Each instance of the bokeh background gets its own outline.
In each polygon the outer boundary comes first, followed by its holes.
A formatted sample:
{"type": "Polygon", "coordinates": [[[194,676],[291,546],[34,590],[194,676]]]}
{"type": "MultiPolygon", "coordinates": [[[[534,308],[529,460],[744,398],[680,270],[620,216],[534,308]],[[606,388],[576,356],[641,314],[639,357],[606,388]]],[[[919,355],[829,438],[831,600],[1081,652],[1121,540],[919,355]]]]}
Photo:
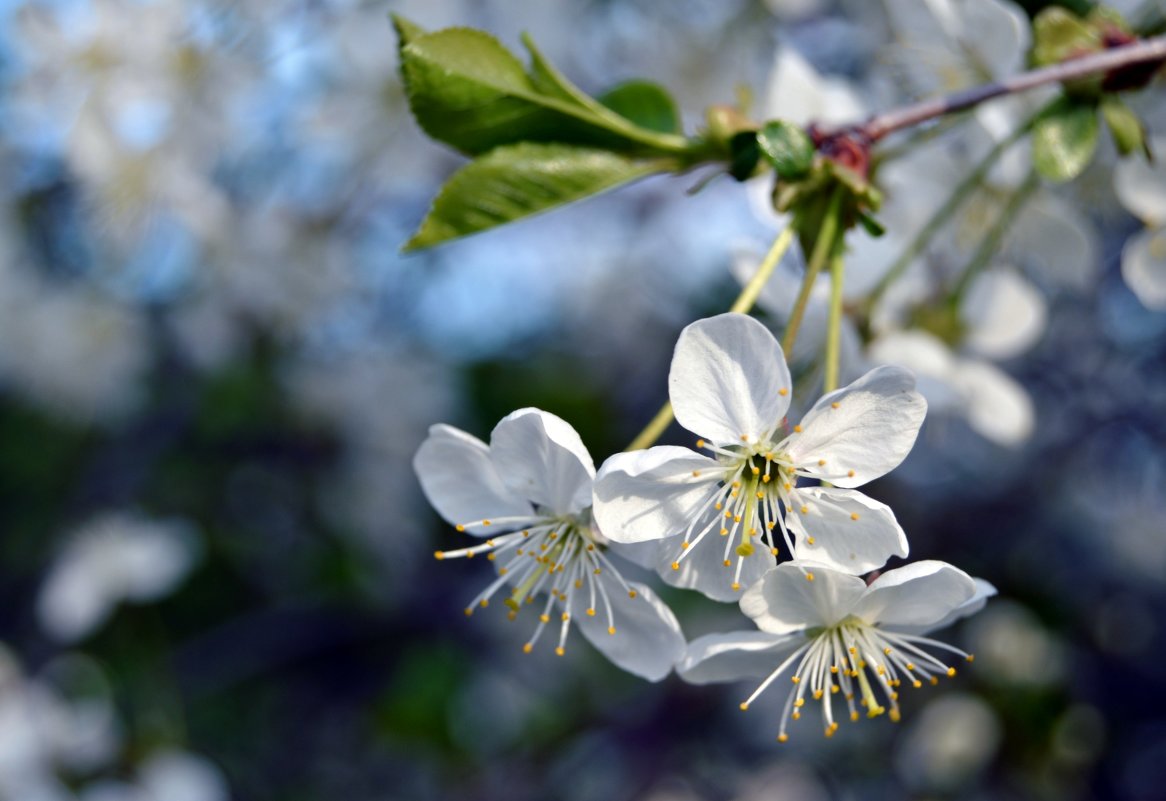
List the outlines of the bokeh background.
{"type": "MultiPolygon", "coordinates": [[[[698,176],[658,179],[416,256],[398,253],[459,157],[422,136],[409,115],[397,76],[390,10],[428,27],[485,27],[514,49],[523,30],[580,86],[594,92],[636,75],[670,86],[692,131],[709,103],[733,101],[742,85],[761,98],[778,49],[795,49],[818,71],[853,82],[877,108],[907,99],[894,26],[879,3],[814,0],[387,0],[7,0],[0,7],[0,798],[6,801],[372,801],[382,799],[1130,799],[1166,799],[1166,314],[1145,309],[1119,276],[1122,242],[1142,225],[1113,199],[1110,160],[1067,194],[1095,228],[1090,279],[1076,288],[1049,282],[1047,325],[1029,351],[1000,365],[1030,393],[1036,413],[1031,436],[1007,447],[984,438],[957,415],[932,416],[905,467],[870,490],[895,508],[918,558],[945,559],[996,584],[1001,596],[947,636],[978,655],[956,680],[907,697],[903,723],[865,720],[826,742],[811,722],[777,745],[778,697],[740,714],[741,687],[689,687],[674,677],[653,685],[617,671],[574,634],[566,657],[520,651],[528,632],[492,609],[466,620],[461,609],[489,579],[482,562],[433,561],[432,552],[461,542],[427,507],[409,463],[429,424],[448,421],[484,438],[506,412],[536,405],[572,422],[598,461],[622,448],[662,403],[671,348],[685,323],[726,308],[738,290],[728,268],[739,249],[762,247],[773,227],[727,177],[689,197],[698,176]]],[[[734,610],[682,591],[662,590],[690,636],[748,623],[734,610]]]]}

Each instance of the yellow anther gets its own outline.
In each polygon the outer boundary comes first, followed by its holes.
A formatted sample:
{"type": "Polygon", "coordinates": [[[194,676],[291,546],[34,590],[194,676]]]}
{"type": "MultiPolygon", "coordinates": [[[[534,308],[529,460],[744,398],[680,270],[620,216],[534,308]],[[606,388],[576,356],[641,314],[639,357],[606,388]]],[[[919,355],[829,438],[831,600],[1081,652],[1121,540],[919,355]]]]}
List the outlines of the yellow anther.
{"type": "Polygon", "coordinates": [[[719,532],[721,536],[727,536],[729,533],[729,529],[727,528],[722,527],[719,532]]]}
{"type": "Polygon", "coordinates": [[[805,701],[804,698],[797,698],[794,703],[794,705],[797,709],[803,706],[805,701]]]}
{"type": "Polygon", "coordinates": [[[804,505],[800,507],[799,512],[801,514],[807,514],[809,510],[807,506],[804,505]]]}
{"type": "Polygon", "coordinates": [[[731,589],[734,591],[739,591],[741,587],[741,585],[737,582],[733,582],[731,585],[731,589]]]}
{"type": "Polygon", "coordinates": [[[727,559],[726,558],[723,562],[723,566],[727,568],[731,567],[731,560],[727,559]]]}
{"type": "Polygon", "coordinates": [[[455,527],[456,531],[460,532],[464,532],[466,530],[465,526],[461,524],[457,524],[455,527]]]}
{"type": "Polygon", "coordinates": [[[752,474],[755,476],[760,474],[760,468],[756,466],[752,466],[751,469],[752,474]]]}
{"type": "Polygon", "coordinates": [[[528,654],[532,652],[533,648],[533,644],[529,642],[524,644],[522,649],[524,653],[528,654]]]}
{"type": "Polygon", "coordinates": [[[594,575],[599,575],[603,572],[601,568],[596,568],[593,572],[594,575]]]}
{"type": "Polygon", "coordinates": [[[495,561],[496,557],[496,553],[491,552],[487,554],[487,557],[486,557],[488,561],[495,561]]]}
{"type": "Polygon", "coordinates": [[[475,555],[475,553],[471,550],[466,553],[466,558],[468,559],[472,559],[475,555]]]}
{"type": "Polygon", "coordinates": [[[629,590],[628,594],[629,598],[633,599],[637,597],[637,592],[634,590],[629,590]]]}
{"type": "Polygon", "coordinates": [[[869,708],[867,712],[868,718],[873,718],[881,715],[886,712],[886,708],[880,705],[876,705],[869,708]]]}
{"type": "Polygon", "coordinates": [[[831,738],[835,733],[837,729],[837,724],[833,722],[830,726],[825,729],[824,734],[825,738],[831,738]]]}
{"type": "Polygon", "coordinates": [[[855,470],[852,469],[848,470],[848,477],[853,477],[856,475],[855,470]]]}
{"type": "Polygon", "coordinates": [[[595,546],[592,542],[587,545],[587,551],[593,551],[595,550],[595,546]]]}
{"type": "Polygon", "coordinates": [[[577,579],[574,583],[576,588],[578,589],[582,588],[583,584],[583,580],[581,579],[577,579]]]}
{"type": "Polygon", "coordinates": [[[803,429],[802,429],[801,425],[795,425],[793,429],[795,433],[801,433],[803,429]]]}
{"type": "Polygon", "coordinates": [[[701,449],[705,447],[705,441],[702,439],[698,439],[696,442],[696,447],[701,449]]]}
{"type": "Polygon", "coordinates": [[[739,490],[735,489],[730,493],[730,497],[731,497],[735,498],[739,496],[739,490]]]}
{"type": "Polygon", "coordinates": [[[792,490],[792,484],[789,482],[785,482],[783,485],[783,489],[787,491],[787,492],[791,490],[792,490]]]}
{"type": "Polygon", "coordinates": [[[848,650],[851,655],[857,655],[857,650],[855,646],[852,646],[848,648],[848,650]]]}
{"type": "Polygon", "coordinates": [[[698,470],[693,470],[692,472],[692,476],[695,477],[699,477],[700,475],[700,471],[698,470]]]}
{"type": "Polygon", "coordinates": [[[444,552],[439,550],[434,553],[435,559],[440,560],[444,560],[445,556],[444,552]]]}
{"type": "Polygon", "coordinates": [[[912,671],[916,668],[915,667],[914,663],[910,662],[906,663],[905,667],[908,671],[912,671]]]}
{"type": "Polygon", "coordinates": [[[792,676],[791,678],[791,682],[796,685],[800,683],[800,677],[796,676],[792,676]]]}
{"type": "Polygon", "coordinates": [[[815,538],[811,537],[807,537],[807,544],[812,546],[816,542],[815,538]]]}
{"type": "Polygon", "coordinates": [[[723,509],[723,505],[722,503],[718,501],[714,506],[715,510],[719,511],[723,509]]]}
{"type": "Polygon", "coordinates": [[[766,527],[768,530],[772,530],[776,525],[775,521],[770,521],[766,523],[766,527]]]}
{"type": "Polygon", "coordinates": [[[742,485],[739,481],[735,481],[730,485],[734,488],[738,488],[742,485]]]}
{"type": "Polygon", "coordinates": [[[791,714],[791,718],[796,721],[800,719],[801,715],[800,711],[795,709],[791,714]]]}
{"type": "Polygon", "coordinates": [[[518,614],[516,610],[511,610],[507,614],[508,621],[512,621],[516,620],[518,614]]]}
{"type": "Polygon", "coordinates": [[[563,656],[565,653],[565,649],[561,646],[559,646],[555,648],[555,654],[558,656],[563,656]]]}
{"type": "Polygon", "coordinates": [[[586,614],[591,617],[595,616],[596,612],[594,608],[589,608],[586,610],[586,614]]]}
{"type": "Polygon", "coordinates": [[[830,667],[830,671],[831,673],[836,675],[838,673],[838,669],[837,665],[831,665],[830,667]]]}
{"type": "Polygon", "coordinates": [[[767,474],[768,475],[766,475],[762,477],[762,481],[764,484],[768,484],[771,480],[771,476],[767,474]]]}
{"type": "Polygon", "coordinates": [[[922,682],[916,679],[912,681],[912,684],[915,689],[918,689],[922,687],[922,682]]]}
{"type": "Polygon", "coordinates": [[[681,548],[685,550],[686,550],[690,547],[690,543],[688,542],[682,542],[681,544],[681,548]]]}
{"type": "Polygon", "coordinates": [[[858,513],[854,512],[856,513],[851,513],[850,517],[852,521],[857,521],[860,517],[858,513]]]}
{"type": "Polygon", "coordinates": [[[568,613],[564,612],[561,616],[561,621],[565,622],[569,621],[570,617],[568,613]]]}
{"type": "Polygon", "coordinates": [[[840,690],[840,686],[838,685],[831,685],[831,693],[833,694],[837,694],[840,690]]]}
{"type": "Polygon", "coordinates": [[[739,709],[742,711],[747,711],[749,707],[749,705],[747,702],[743,702],[739,704],[739,709]]]}
{"type": "Polygon", "coordinates": [[[954,667],[949,667],[946,673],[948,677],[953,677],[955,676],[957,671],[954,667]]]}
{"type": "Polygon", "coordinates": [[[931,685],[936,686],[939,682],[937,677],[935,676],[931,676],[929,680],[931,685]]]}
{"type": "Polygon", "coordinates": [[[680,567],[679,563],[675,561],[671,563],[671,569],[675,571],[679,571],[680,567]]]}
{"type": "Polygon", "coordinates": [[[784,388],[780,388],[778,394],[783,397],[787,395],[788,395],[788,389],[784,388]]]}
{"type": "Polygon", "coordinates": [[[465,608],[464,613],[467,617],[471,616],[473,613],[473,609],[469,607],[465,608]]]}
{"type": "Polygon", "coordinates": [[[491,525],[491,521],[486,519],[485,519],[480,522],[483,527],[487,527],[491,525]]]}
{"type": "Polygon", "coordinates": [[[550,619],[549,615],[544,613],[539,616],[539,621],[545,624],[549,623],[550,619]]]}
{"type": "Polygon", "coordinates": [[[824,694],[822,689],[814,690],[813,695],[814,700],[820,700],[824,694]]]}
{"type": "Polygon", "coordinates": [[[856,711],[852,711],[850,714],[850,720],[853,722],[857,722],[859,719],[859,713],[856,711]]]}
{"type": "Polygon", "coordinates": [[[826,460],[823,458],[818,460],[818,464],[819,466],[823,466],[826,464],[826,460]]]}
{"type": "Polygon", "coordinates": [[[899,695],[896,691],[891,693],[891,698],[893,701],[897,701],[899,699],[899,695]]]}
{"type": "Polygon", "coordinates": [[[612,636],[616,634],[616,629],[613,625],[608,628],[608,634],[612,636]]]}
{"type": "Polygon", "coordinates": [[[755,494],[756,499],[759,500],[763,500],[766,494],[762,491],[757,491],[755,494]]]}
{"type": "Polygon", "coordinates": [[[740,515],[734,515],[733,519],[735,523],[739,523],[743,520],[742,519],[740,515]]]}
{"type": "Polygon", "coordinates": [[[900,721],[901,717],[900,712],[898,708],[893,707],[889,713],[889,718],[892,722],[897,723],[900,721]]]}
{"type": "Polygon", "coordinates": [[[522,534],[524,538],[528,538],[530,536],[530,532],[526,530],[525,529],[522,533],[522,534]]]}
{"type": "Polygon", "coordinates": [[[968,654],[966,657],[966,661],[970,663],[975,661],[974,660],[974,654],[968,654]]]}
{"type": "Polygon", "coordinates": [[[833,402],[830,406],[834,409],[838,409],[840,405],[838,402],[833,402]]]}
{"type": "Polygon", "coordinates": [[[483,598],[479,603],[479,604],[482,608],[486,608],[488,605],[488,599],[483,598]]]}
{"type": "Polygon", "coordinates": [[[806,580],[812,582],[814,579],[814,574],[811,572],[807,572],[805,575],[806,580]]]}
{"type": "Polygon", "coordinates": [[[498,569],[499,576],[500,575],[501,576],[505,575],[509,572],[507,567],[502,567],[498,569]]]}
{"type": "Polygon", "coordinates": [[[780,733],[777,738],[778,742],[784,743],[788,741],[788,735],[785,733],[780,733]]]}
{"type": "Polygon", "coordinates": [[[770,547],[770,554],[775,556],[779,554],[778,548],[774,547],[770,547]]]}

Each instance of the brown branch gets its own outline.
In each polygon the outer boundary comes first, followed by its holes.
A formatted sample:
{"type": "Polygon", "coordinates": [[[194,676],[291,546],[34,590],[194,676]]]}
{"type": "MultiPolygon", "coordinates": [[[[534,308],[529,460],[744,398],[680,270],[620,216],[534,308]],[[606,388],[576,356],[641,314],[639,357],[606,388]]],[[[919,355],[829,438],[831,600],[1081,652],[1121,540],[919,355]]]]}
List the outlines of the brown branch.
{"type": "MultiPolygon", "coordinates": [[[[1022,92],[1042,85],[1067,81],[1098,73],[1112,71],[1153,62],[1166,61],[1166,35],[1113,48],[1040,69],[1012,76],[1000,82],[983,85],[875,115],[862,124],[849,128],[849,132],[856,133],[872,143],[893,132],[925,122],[943,115],[968,109],[999,96],[1022,92]]],[[[830,133],[841,133],[848,129],[841,129],[830,133]]]]}

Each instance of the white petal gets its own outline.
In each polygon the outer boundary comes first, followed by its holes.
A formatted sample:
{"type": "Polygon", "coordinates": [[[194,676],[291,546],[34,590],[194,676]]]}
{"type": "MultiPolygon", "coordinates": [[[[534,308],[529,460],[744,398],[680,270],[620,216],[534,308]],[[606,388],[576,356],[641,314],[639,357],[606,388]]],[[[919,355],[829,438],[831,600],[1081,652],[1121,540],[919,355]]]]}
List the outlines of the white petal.
{"type": "Polygon", "coordinates": [[[961,4],[960,40],[973,49],[979,67],[990,70],[993,78],[999,79],[1020,70],[1029,43],[1029,20],[1022,10],[1013,3],[1002,0],[975,0],[961,4]]]}
{"type": "Polygon", "coordinates": [[[219,770],[207,760],[186,752],[170,750],[153,754],[140,769],[141,785],[146,797],[158,801],[227,801],[229,793],[225,780],[219,770]]]}
{"type": "Polygon", "coordinates": [[[1145,307],[1156,311],[1166,311],[1166,225],[1158,228],[1149,228],[1129,238],[1122,251],[1122,274],[1125,282],[1145,307]]]}
{"type": "Polygon", "coordinates": [[[1012,258],[1026,268],[1035,270],[1045,280],[1082,291],[1092,287],[1100,263],[1098,237],[1094,224],[1073,203],[1052,193],[1040,193],[1021,211],[1006,241],[1005,248],[1012,258]]]}
{"type": "Polygon", "coordinates": [[[685,448],[674,446],[657,446],[646,450],[616,454],[604,462],[595,481],[593,516],[603,535],[614,542],[633,543],[676,536],[684,533],[702,505],[714,490],[723,470],[715,461],[685,448]]]}
{"type": "Polygon", "coordinates": [[[37,601],[37,614],[41,627],[54,639],[64,643],[79,640],[97,628],[108,616],[117,600],[113,595],[104,578],[82,560],[67,552],[54,566],[39,594],[37,601]]]}
{"type": "Polygon", "coordinates": [[[853,613],[868,623],[892,626],[933,626],[976,595],[977,585],[969,575],[949,564],[939,561],[929,560],[910,564],[885,572],[873,582],[854,606],[853,613]]]}
{"type": "MultiPolygon", "coordinates": [[[[503,483],[490,459],[488,447],[475,437],[445,424],[431,426],[428,438],[423,442],[413,460],[413,466],[426,497],[437,512],[447,521],[454,525],[465,524],[471,521],[534,514],[531,505],[511,492],[503,483]]],[[[481,535],[493,530],[479,526],[466,527],[470,533],[481,535]]]]}
{"type": "Polygon", "coordinates": [[[978,578],[973,578],[976,588],[973,596],[958,606],[941,619],[931,624],[920,626],[912,626],[900,625],[887,627],[899,632],[911,634],[925,634],[931,631],[941,629],[961,619],[974,614],[984,608],[988,599],[996,595],[997,591],[993,585],[985,580],[978,578]]]}
{"type": "Polygon", "coordinates": [[[608,618],[602,605],[597,605],[594,617],[586,614],[589,597],[584,591],[574,591],[571,601],[572,619],[589,641],[614,664],[624,670],[651,681],[658,681],[668,675],[674,665],[684,654],[685,640],[675,615],[648,587],[637,583],[627,584],[638,593],[634,599],[606,572],[599,577],[604,581],[613,608],[615,634],[610,634],[608,618]]]}
{"type": "Polygon", "coordinates": [[[576,431],[567,422],[552,414],[534,408],[526,408],[515,411],[501,420],[491,434],[490,457],[504,484],[516,495],[532,502],[557,515],[576,514],[591,504],[592,484],[595,472],[591,457],[576,431]]]}
{"type": "Polygon", "coordinates": [[[773,671],[788,654],[806,640],[802,634],[778,635],[757,631],[704,635],[689,643],[683,657],[676,666],[677,673],[687,682],[697,684],[734,681],[745,678],[763,678],[773,671]]]}
{"type": "Polygon", "coordinates": [[[200,554],[200,542],[195,531],[180,523],[155,523],[127,531],[116,545],[117,553],[108,555],[117,560],[116,571],[122,597],[129,600],[144,601],[154,600],[165,596],[188,574],[200,554]]]}
{"type": "Polygon", "coordinates": [[[926,412],[927,405],[922,395],[915,390],[915,378],[908,370],[894,366],[883,366],[873,370],[855,382],[820,399],[801,422],[802,432],[790,435],[787,451],[799,468],[841,487],[856,487],[882,476],[903,461],[913,445],[926,412]]]}
{"type": "Polygon", "coordinates": [[[693,589],[716,601],[733,602],[741,599],[743,589],[755,584],[777,561],[766,547],[758,545],[751,556],[740,558],[734,551],[741,539],[720,535],[717,514],[714,510],[708,514],[708,521],[716,527],[681,555],[680,538],[668,541],[658,554],[657,573],[670,585],[684,589],[693,589]],[[741,573],[737,574],[738,558],[741,559],[741,573]],[[678,570],[672,570],[673,561],[680,566],[678,570]],[[727,559],[730,563],[729,567],[723,563],[727,559]]]}
{"type": "Polygon", "coordinates": [[[861,578],[811,563],[785,562],[772,569],[757,583],[749,587],[740,601],[742,611],[754,621],[761,630],[773,634],[787,634],[836,623],[843,619],[866,590],[866,585],[861,578]],[[805,570],[814,577],[809,581],[805,570]]]}
{"type": "Polygon", "coordinates": [[[950,381],[965,398],[965,411],[969,424],[976,432],[1000,445],[1015,446],[1027,440],[1032,432],[1035,421],[1031,398],[1023,387],[1000,369],[989,363],[971,359],[959,361],[950,381]]]}
{"type": "Polygon", "coordinates": [[[800,502],[807,511],[789,516],[790,523],[800,535],[795,545],[797,559],[820,563],[854,575],[860,575],[882,567],[891,556],[905,557],[908,553],[908,542],[890,507],[872,499],[858,491],[821,487],[797,490],[795,503],[800,502]],[[808,541],[811,536],[815,542],[812,546],[808,541]]]}
{"type": "Polygon", "coordinates": [[[1153,137],[1151,147],[1160,156],[1152,165],[1140,156],[1121,159],[1114,169],[1114,188],[1119,200],[1128,210],[1150,226],[1166,226],[1166,163],[1161,156],[1166,150],[1166,137],[1153,137]]]}
{"type": "Polygon", "coordinates": [[[744,441],[755,442],[767,435],[780,423],[789,405],[792,382],[781,348],[771,332],[757,320],[742,314],[727,313],[692,323],[682,331],[675,349],[669,376],[669,392],[677,421],[686,428],[718,444],[740,444],[744,441]]]}
{"type": "Polygon", "coordinates": [[[857,93],[849,83],[842,79],[821,76],[793,47],[783,47],[777,53],[768,83],[764,107],[768,116],[777,117],[801,125],[816,122],[829,125],[860,121],[866,115],[865,107],[857,93]]]}
{"type": "Polygon", "coordinates": [[[960,314],[968,328],[965,341],[968,347],[983,356],[994,359],[1007,359],[1018,355],[1029,349],[1043,334],[1047,321],[1047,308],[1043,297],[1033,285],[1011,270],[998,268],[975,277],[960,307],[960,314]]]}

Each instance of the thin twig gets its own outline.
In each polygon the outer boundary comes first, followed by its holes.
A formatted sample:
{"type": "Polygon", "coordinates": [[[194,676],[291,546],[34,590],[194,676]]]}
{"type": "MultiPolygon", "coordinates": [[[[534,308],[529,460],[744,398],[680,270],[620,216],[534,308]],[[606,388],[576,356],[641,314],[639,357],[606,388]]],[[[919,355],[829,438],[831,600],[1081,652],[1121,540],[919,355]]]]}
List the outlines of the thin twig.
{"type": "Polygon", "coordinates": [[[1022,92],[1042,85],[1067,81],[1098,73],[1150,62],[1166,60],[1166,35],[1117,47],[1036,70],[1015,75],[998,82],[983,85],[878,114],[856,128],[870,142],[878,141],[893,132],[922,123],[940,116],[968,109],[999,96],[1022,92]]]}

